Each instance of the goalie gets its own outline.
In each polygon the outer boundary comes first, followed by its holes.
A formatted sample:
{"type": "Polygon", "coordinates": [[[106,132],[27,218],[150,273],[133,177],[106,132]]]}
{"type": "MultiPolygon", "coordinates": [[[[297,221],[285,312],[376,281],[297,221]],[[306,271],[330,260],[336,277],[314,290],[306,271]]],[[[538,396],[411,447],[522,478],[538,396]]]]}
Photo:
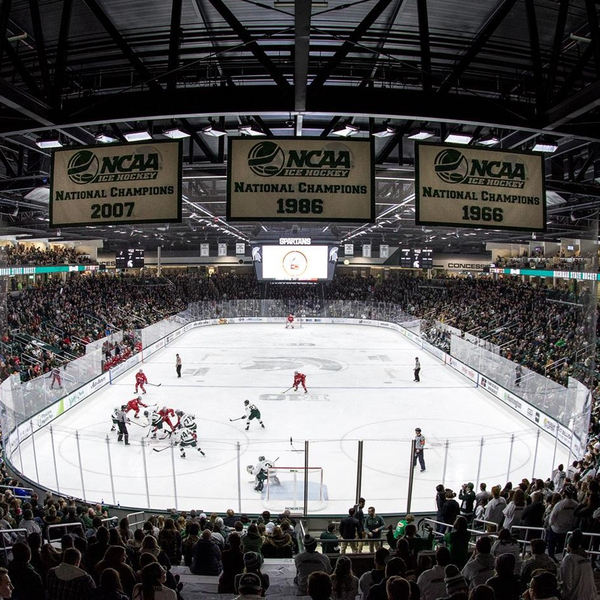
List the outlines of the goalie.
{"type": "MultiPolygon", "coordinates": [[[[247,469],[248,473],[255,476],[255,485],[254,490],[261,493],[264,487],[264,483],[269,475],[268,469],[273,466],[278,459],[271,461],[267,460],[264,455],[258,458],[258,462],[254,467],[248,464],[247,469]]],[[[280,485],[280,481],[275,473],[271,473],[270,478],[271,483],[275,485],[280,485]]]]}

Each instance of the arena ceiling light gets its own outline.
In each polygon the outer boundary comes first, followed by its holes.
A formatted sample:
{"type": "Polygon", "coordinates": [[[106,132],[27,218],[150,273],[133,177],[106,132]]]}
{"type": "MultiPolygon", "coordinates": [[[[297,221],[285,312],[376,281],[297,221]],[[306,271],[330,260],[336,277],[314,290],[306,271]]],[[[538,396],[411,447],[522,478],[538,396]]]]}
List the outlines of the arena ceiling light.
{"type": "Polygon", "coordinates": [[[435,136],[435,132],[433,130],[421,129],[413,129],[407,137],[408,139],[417,140],[425,140],[435,136]]]}
{"type": "Polygon", "coordinates": [[[178,127],[173,127],[162,131],[164,135],[172,139],[182,139],[190,137],[190,133],[178,127]]]}
{"type": "Polygon", "coordinates": [[[491,134],[489,134],[477,140],[477,144],[489,147],[498,145],[500,143],[500,139],[497,135],[491,134]]]}
{"type": "Polygon", "coordinates": [[[373,129],[372,134],[375,137],[381,138],[390,137],[397,133],[397,129],[390,125],[388,121],[385,121],[382,125],[373,129]]]}
{"type": "Polygon", "coordinates": [[[109,143],[114,143],[118,141],[116,137],[110,135],[104,132],[103,132],[96,134],[95,138],[97,142],[108,144],[109,143]]]}
{"type": "Polygon", "coordinates": [[[532,149],[535,152],[549,153],[553,153],[557,151],[558,147],[558,143],[543,138],[539,138],[536,142],[532,149]]]}
{"type": "Polygon", "coordinates": [[[335,127],[331,133],[331,135],[342,137],[348,137],[357,133],[361,130],[359,127],[351,123],[346,123],[335,127]]]}
{"type": "Polygon", "coordinates": [[[209,136],[216,137],[221,137],[227,135],[227,133],[224,129],[220,128],[214,123],[210,123],[210,124],[202,129],[202,133],[209,136]]]}
{"type": "Polygon", "coordinates": [[[243,135],[251,136],[255,137],[262,136],[266,136],[265,132],[264,132],[259,128],[255,125],[251,124],[243,124],[238,126],[238,131],[243,135]]]}
{"type": "Polygon", "coordinates": [[[152,137],[148,130],[149,129],[139,129],[135,130],[132,130],[123,134],[124,138],[129,142],[147,141],[152,139],[152,137]]]}
{"type": "Polygon", "coordinates": [[[59,148],[63,147],[63,145],[58,137],[51,137],[45,138],[38,139],[35,143],[40,149],[44,149],[59,148]]]}
{"type": "Polygon", "coordinates": [[[472,141],[473,137],[471,134],[459,131],[449,132],[444,141],[446,143],[462,144],[464,145],[468,144],[472,141]]]}

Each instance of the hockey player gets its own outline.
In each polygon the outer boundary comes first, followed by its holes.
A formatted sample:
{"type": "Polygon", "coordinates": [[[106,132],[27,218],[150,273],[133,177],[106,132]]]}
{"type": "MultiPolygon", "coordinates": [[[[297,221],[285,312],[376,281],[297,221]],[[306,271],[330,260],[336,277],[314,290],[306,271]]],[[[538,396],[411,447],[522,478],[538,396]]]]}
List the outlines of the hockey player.
{"type": "Polygon", "coordinates": [[[61,377],[60,370],[58,367],[54,367],[51,372],[51,384],[50,389],[54,389],[55,382],[56,383],[57,383],[59,389],[62,389],[62,382],[61,377]]]}
{"type": "Polygon", "coordinates": [[[257,418],[262,428],[265,428],[263,421],[261,419],[261,414],[257,407],[253,404],[251,404],[247,398],[244,402],[246,413],[247,414],[241,418],[247,420],[245,431],[248,431],[250,425],[250,421],[257,418]]]}
{"type": "Polygon", "coordinates": [[[175,429],[188,429],[195,432],[197,428],[196,419],[195,415],[185,413],[181,410],[176,410],[175,413],[178,420],[175,426],[175,429]]]}
{"type": "Polygon", "coordinates": [[[116,418],[116,425],[119,431],[117,440],[120,442],[124,439],[125,445],[129,445],[129,436],[127,428],[127,420],[128,422],[126,411],[128,405],[122,405],[120,410],[116,411],[113,413],[116,418]]]}
{"type": "Polygon", "coordinates": [[[294,391],[297,391],[300,384],[303,388],[305,393],[307,393],[307,389],[305,383],[306,379],[306,375],[301,373],[295,370],[294,374],[294,378],[293,385],[294,391]]]}
{"type": "Polygon", "coordinates": [[[164,423],[166,423],[171,428],[171,432],[175,431],[176,425],[175,426],[171,420],[171,417],[175,418],[175,412],[172,408],[168,408],[165,406],[157,412],[162,418],[164,423]]]}
{"type": "MultiPolygon", "coordinates": [[[[265,482],[268,476],[268,469],[274,465],[275,461],[270,461],[265,458],[265,456],[259,456],[258,462],[255,466],[249,465],[247,467],[247,471],[251,474],[255,476],[255,485],[254,490],[260,492],[263,490],[265,482]]],[[[277,485],[280,485],[280,482],[276,475],[271,475],[271,481],[277,485]]]]}
{"type": "Polygon", "coordinates": [[[135,388],[135,392],[137,395],[138,391],[138,387],[141,388],[142,392],[146,395],[146,391],[143,385],[148,383],[148,380],[142,369],[139,369],[138,373],[136,373],[135,377],[136,381],[135,388]]]}
{"type": "Polygon", "coordinates": [[[293,330],[294,326],[294,315],[291,313],[290,313],[287,318],[286,325],[286,329],[292,328],[293,330]]]}
{"type": "MultiPolygon", "coordinates": [[[[164,420],[161,414],[154,410],[150,416],[150,421],[152,429],[152,434],[151,439],[157,439],[157,431],[163,431],[164,420]]],[[[165,432],[166,435],[160,439],[164,439],[167,435],[171,436],[171,432],[165,432]]],[[[147,415],[145,411],[145,417],[147,415]]]]}
{"type": "Polygon", "coordinates": [[[112,425],[111,428],[111,432],[113,432],[117,430],[118,418],[118,414],[120,409],[116,406],[111,416],[112,425]]]}
{"type": "MultiPolygon", "coordinates": [[[[195,448],[202,456],[206,455],[198,445],[198,441],[196,432],[191,430],[192,429],[184,428],[179,431],[179,438],[180,454],[181,458],[186,458],[185,448],[190,447],[195,448]]],[[[194,423],[195,426],[195,420],[194,423]]]]}
{"type": "Polygon", "coordinates": [[[140,407],[147,408],[149,406],[142,402],[141,396],[139,396],[131,400],[127,403],[126,408],[126,413],[133,409],[134,413],[134,418],[139,418],[140,407]]]}

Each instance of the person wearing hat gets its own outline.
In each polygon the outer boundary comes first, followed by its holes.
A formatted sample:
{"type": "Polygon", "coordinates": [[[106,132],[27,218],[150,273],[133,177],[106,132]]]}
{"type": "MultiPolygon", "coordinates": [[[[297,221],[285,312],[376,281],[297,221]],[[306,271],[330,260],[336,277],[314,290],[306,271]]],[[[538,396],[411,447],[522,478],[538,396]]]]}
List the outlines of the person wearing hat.
{"type": "Polygon", "coordinates": [[[236,593],[240,593],[240,579],[246,574],[254,574],[259,578],[261,585],[259,595],[264,597],[270,585],[270,580],[269,576],[261,571],[261,567],[264,561],[263,557],[258,552],[246,552],[243,557],[244,567],[244,573],[236,575],[234,581],[234,589],[236,593]]]}
{"type": "Polygon", "coordinates": [[[331,563],[329,558],[325,555],[317,552],[317,540],[309,534],[306,534],[303,539],[304,551],[297,554],[295,558],[296,574],[294,581],[302,595],[306,595],[307,591],[308,578],[311,573],[318,571],[323,571],[329,575],[331,572],[331,563]]]}
{"type": "Polygon", "coordinates": [[[239,594],[235,599],[249,599],[247,600],[255,599],[257,600],[261,598],[261,581],[258,575],[254,573],[246,573],[241,575],[238,584],[238,590],[239,594]]]}
{"type": "Polygon", "coordinates": [[[459,500],[461,500],[460,511],[461,516],[466,517],[468,524],[472,521],[474,514],[474,506],[476,498],[476,495],[474,491],[474,484],[470,482],[463,485],[459,493],[459,500]]]}
{"type": "Polygon", "coordinates": [[[444,575],[444,580],[447,596],[441,600],[468,600],[469,587],[465,579],[459,570],[455,565],[450,564],[445,567],[444,575]]]}
{"type": "Polygon", "coordinates": [[[577,494],[576,489],[571,485],[565,485],[562,491],[562,497],[564,498],[555,505],[550,514],[547,542],[548,542],[548,555],[554,559],[556,552],[562,552],[564,545],[567,533],[575,528],[576,520],[574,512],[578,505],[576,500],[577,494]]]}
{"type": "Polygon", "coordinates": [[[584,538],[582,531],[577,528],[570,536],[567,542],[567,548],[568,552],[563,558],[560,565],[560,575],[562,596],[563,600],[595,600],[597,596],[596,588],[593,569],[588,554],[583,548],[584,538]]]}
{"type": "Polygon", "coordinates": [[[423,472],[426,470],[424,458],[425,437],[422,435],[420,427],[415,429],[414,450],[414,454],[413,467],[416,466],[418,459],[420,466],[420,471],[423,472]]]}

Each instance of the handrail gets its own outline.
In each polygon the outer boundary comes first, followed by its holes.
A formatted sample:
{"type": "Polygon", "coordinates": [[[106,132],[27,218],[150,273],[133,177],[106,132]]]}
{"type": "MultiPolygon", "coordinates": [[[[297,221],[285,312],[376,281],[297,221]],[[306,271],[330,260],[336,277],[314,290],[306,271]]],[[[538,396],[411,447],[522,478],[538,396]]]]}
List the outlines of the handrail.
{"type": "Polygon", "coordinates": [[[12,550],[14,543],[18,543],[20,536],[19,534],[24,534],[21,541],[26,541],[28,533],[26,528],[15,528],[13,529],[4,529],[0,530],[0,552],[4,552],[5,554],[6,563],[8,563],[8,553],[12,550]],[[9,545],[7,545],[7,536],[9,536],[10,541],[9,545]]]}

